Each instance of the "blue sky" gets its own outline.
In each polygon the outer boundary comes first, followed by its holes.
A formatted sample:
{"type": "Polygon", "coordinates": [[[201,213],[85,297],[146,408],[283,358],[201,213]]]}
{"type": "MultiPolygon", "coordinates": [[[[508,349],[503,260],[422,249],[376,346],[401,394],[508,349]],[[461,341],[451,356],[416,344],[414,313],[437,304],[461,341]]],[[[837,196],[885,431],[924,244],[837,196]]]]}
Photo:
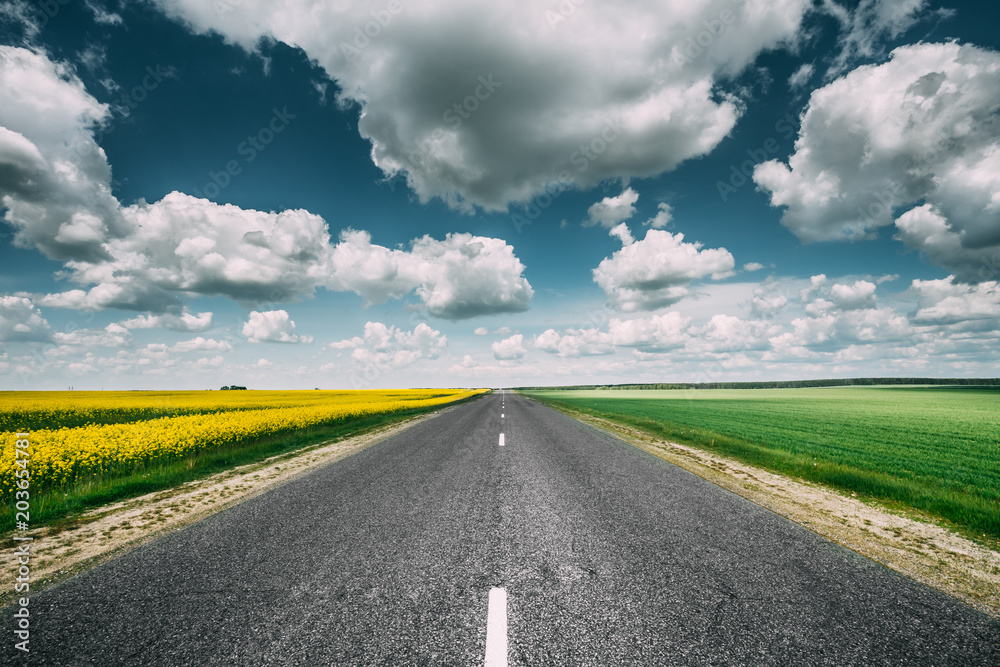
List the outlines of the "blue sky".
{"type": "Polygon", "coordinates": [[[262,388],[352,388],[741,380],[871,376],[995,377],[1000,346],[1000,81],[999,9],[982,3],[921,0],[673,0],[660,3],[377,1],[341,8],[313,0],[6,2],[0,10],[0,389],[213,388],[227,383],[262,388]]]}

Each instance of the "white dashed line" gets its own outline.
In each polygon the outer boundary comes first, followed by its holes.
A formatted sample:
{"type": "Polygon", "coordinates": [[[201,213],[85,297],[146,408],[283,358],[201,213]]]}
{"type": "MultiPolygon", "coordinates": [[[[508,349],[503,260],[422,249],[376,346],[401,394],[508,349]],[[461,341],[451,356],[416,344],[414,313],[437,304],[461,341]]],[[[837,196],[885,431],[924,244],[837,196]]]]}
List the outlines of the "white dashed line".
{"type": "Polygon", "coordinates": [[[502,433],[500,433],[499,438],[499,446],[501,446],[501,447],[505,445],[504,438],[504,434],[502,433]]]}
{"type": "Polygon", "coordinates": [[[485,667],[506,667],[508,663],[507,656],[507,595],[505,589],[495,587],[490,590],[489,596],[485,661],[485,667]]]}

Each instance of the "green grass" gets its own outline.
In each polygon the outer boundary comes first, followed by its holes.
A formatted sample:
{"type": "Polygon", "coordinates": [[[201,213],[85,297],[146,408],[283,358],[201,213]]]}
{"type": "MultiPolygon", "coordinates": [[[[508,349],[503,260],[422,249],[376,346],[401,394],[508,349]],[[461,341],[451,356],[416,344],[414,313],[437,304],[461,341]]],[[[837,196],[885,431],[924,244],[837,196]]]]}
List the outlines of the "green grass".
{"type": "Polygon", "coordinates": [[[825,484],[870,498],[910,507],[946,519],[971,534],[1000,537],[1000,388],[965,386],[870,386],[793,389],[705,390],[595,390],[527,391],[523,394],[553,405],[627,424],[666,439],[711,450],[780,473],[825,484]]]}
{"type": "MultiPolygon", "coordinates": [[[[169,489],[190,481],[207,477],[213,474],[283,454],[294,455],[321,443],[343,439],[397,423],[411,417],[441,409],[442,406],[430,406],[354,419],[262,439],[253,442],[207,450],[179,459],[162,462],[132,471],[128,474],[94,477],[70,487],[32,496],[30,514],[32,527],[72,522],[74,517],[84,511],[149,493],[169,489]]],[[[15,520],[13,502],[0,507],[0,526],[12,527],[15,520]]]]}

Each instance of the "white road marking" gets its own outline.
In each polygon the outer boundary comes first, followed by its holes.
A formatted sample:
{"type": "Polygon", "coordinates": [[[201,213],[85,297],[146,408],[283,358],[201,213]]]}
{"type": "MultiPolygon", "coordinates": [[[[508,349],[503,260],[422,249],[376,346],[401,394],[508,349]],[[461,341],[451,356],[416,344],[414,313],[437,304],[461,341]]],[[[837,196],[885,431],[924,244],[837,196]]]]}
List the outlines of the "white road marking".
{"type": "Polygon", "coordinates": [[[502,413],[501,416],[501,418],[504,418],[504,413],[502,413]]]}
{"type": "Polygon", "coordinates": [[[485,661],[485,667],[506,667],[508,663],[507,654],[507,595],[505,589],[495,587],[490,590],[489,596],[485,661]]]}
{"type": "Polygon", "coordinates": [[[499,438],[499,446],[501,446],[501,447],[505,445],[504,438],[504,434],[502,433],[500,433],[499,438]]]}

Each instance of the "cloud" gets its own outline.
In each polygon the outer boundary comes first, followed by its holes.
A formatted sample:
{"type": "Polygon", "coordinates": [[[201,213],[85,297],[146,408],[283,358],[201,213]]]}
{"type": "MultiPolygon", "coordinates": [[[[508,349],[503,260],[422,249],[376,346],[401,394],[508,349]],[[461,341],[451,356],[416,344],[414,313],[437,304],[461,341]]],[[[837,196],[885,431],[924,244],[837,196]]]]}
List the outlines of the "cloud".
{"type": "Polygon", "coordinates": [[[245,305],[289,301],[311,294],[330,274],[330,236],[323,219],[304,210],[289,210],[278,213],[249,210],[173,192],[154,204],[140,203],[123,209],[123,214],[133,225],[131,234],[105,243],[109,256],[108,260],[66,262],[70,279],[78,283],[96,285],[83,294],[78,291],[45,297],[52,306],[99,308],[115,307],[160,312],[177,308],[190,295],[222,295],[245,305]]]}
{"type": "Polygon", "coordinates": [[[553,329],[548,329],[533,339],[533,346],[537,349],[563,357],[572,357],[606,355],[614,353],[614,346],[610,335],[595,328],[589,329],[568,329],[564,332],[560,333],[553,329]]]}
{"type": "Polygon", "coordinates": [[[534,347],[562,357],[576,357],[611,354],[620,349],[632,349],[640,358],[656,358],[665,354],[688,358],[704,358],[712,355],[751,350],[761,351],[771,348],[770,338],[782,334],[782,327],[767,321],[744,320],[738,317],[724,314],[716,314],[703,324],[695,324],[690,318],[672,310],[666,313],[623,319],[610,319],[606,332],[599,329],[569,329],[561,333],[551,328],[535,338],[534,347]]]}
{"type": "Polygon", "coordinates": [[[168,329],[172,331],[183,331],[188,332],[205,331],[212,328],[212,313],[199,313],[195,315],[185,312],[178,315],[141,315],[128,320],[124,320],[118,323],[127,329],[168,329]]]}
{"type": "Polygon", "coordinates": [[[637,201],[639,196],[632,188],[627,188],[620,195],[613,197],[606,197],[588,208],[588,219],[582,224],[586,227],[600,225],[610,229],[635,215],[636,210],[634,205],[637,201]]]}
{"type": "MultiPolygon", "coordinates": [[[[181,353],[195,351],[217,352],[226,351],[231,351],[233,348],[229,342],[212,339],[206,339],[200,336],[193,339],[177,342],[169,349],[173,352],[177,352],[181,353]]],[[[284,342],[292,342],[290,341],[281,341],[284,342]]],[[[293,329],[295,324],[292,324],[293,329]]]]}
{"type": "Polygon", "coordinates": [[[526,352],[524,345],[524,338],[522,334],[516,334],[503,340],[494,342],[491,346],[495,359],[500,360],[514,360],[523,358],[526,352]]]}
{"type": "Polygon", "coordinates": [[[859,68],[813,93],[803,118],[795,152],[786,164],[774,159],[756,167],[753,180],[770,194],[772,206],[785,206],[782,223],[804,241],[873,239],[879,227],[896,223],[896,238],[967,282],[987,279],[982,267],[1000,253],[1000,144],[995,131],[1000,118],[1000,53],[972,46],[950,43],[911,45],[894,50],[888,63],[859,68]]]}
{"type": "MultiPolygon", "coordinates": [[[[885,39],[895,39],[911,28],[922,18],[927,5],[927,0],[861,0],[853,11],[849,11],[830,0],[825,0],[824,5],[828,12],[842,24],[842,32],[838,40],[840,50],[831,66],[828,76],[838,76],[850,63],[860,59],[870,59],[882,54],[882,44],[885,39]]],[[[938,16],[948,16],[953,10],[940,9],[935,12],[938,16]]]]}
{"type": "Polygon", "coordinates": [[[264,212],[216,203],[174,191],[158,201],[122,207],[110,192],[110,168],[103,152],[94,140],[94,132],[108,117],[107,108],[88,94],[68,66],[53,62],[46,55],[21,48],[0,46],[0,87],[11,94],[0,110],[0,202],[6,210],[5,220],[15,227],[17,245],[36,247],[51,258],[65,261],[65,276],[82,287],[40,297],[37,302],[44,306],[94,310],[113,308],[145,311],[154,315],[180,313],[186,301],[197,295],[224,296],[251,308],[309,297],[319,288],[356,292],[372,304],[414,293],[430,314],[454,320],[488,314],[524,311],[534,292],[522,274],[524,267],[504,240],[464,234],[451,234],[441,241],[427,236],[413,240],[408,251],[374,245],[366,231],[345,230],[335,245],[323,218],[303,210],[264,212]]]}
{"type": "Polygon", "coordinates": [[[896,307],[880,306],[873,280],[818,275],[809,280],[780,281],[771,277],[757,286],[755,294],[766,304],[758,307],[766,317],[741,317],[731,312],[706,311],[696,316],[675,311],[611,319],[606,326],[584,329],[548,329],[533,338],[530,346],[565,359],[606,354],[615,358],[605,366],[617,368],[623,381],[645,371],[653,382],[657,372],[666,371],[704,381],[727,369],[753,368],[755,373],[765,371],[863,374],[886,373],[901,365],[916,373],[937,358],[946,372],[985,373],[991,359],[1000,359],[1000,284],[994,282],[968,286],[952,279],[917,281],[905,292],[894,294],[890,300],[896,307]],[[805,282],[801,301],[785,296],[797,292],[805,282]],[[621,352],[632,351],[626,359],[621,352]]]}
{"type": "Polygon", "coordinates": [[[463,319],[480,315],[526,310],[534,291],[522,274],[524,267],[504,240],[454,233],[439,241],[427,236],[413,240],[409,252],[373,244],[367,231],[345,230],[338,243],[332,244],[325,220],[304,210],[288,210],[277,213],[244,209],[174,192],[154,204],[141,203],[122,210],[134,226],[130,235],[104,243],[110,257],[93,261],[67,261],[67,275],[75,282],[93,287],[46,295],[38,301],[45,306],[97,310],[113,307],[162,313],[178,309],[193,295],[225,296],[248,307],[269,303],[293,301],[314,294],[317,288],[356,292],[369,303],[380,303],[414,292],[429,313],[447,319],[463,319]]]}
{"type": "Polygon", "coordinates": [[[805,310],[809,315],[820,316],[838,310],[855,310],[868,309],[877,307],[876,283],[866,280],[858,280],[851,284],[843,283],[829,283],[825,275],[821,274],[811,277],[809,287],[801,291],[801,298],[805,310]]]}
{"type": "Polygon", "coordinates": [[[131,332],[116,324],[109,324],[103,329],[80,329],[68,332],[55,332],[52,337],[55,342],[62,346],[93,348],[110,347],[117,348],[129,346],[132,342],[131,332]]]}
{"type": "Polygon", "coordinates": [[[250,313],[249,319],[243,326],[241,332],[251,343],[271,342],[282,343],[297,343],[308,344],[313,342],[313,337],[295,334],[294,330],[296,326],[284,309],[261,312],[254,311],[250,313]]]}
{"type": "Polygon", "coordinates": [[[203,312],[196,315],[185,312],[178,315],[167,314],[159,315],[145,315],[119,322],[121,326],[127,329],[153,329],[162,328],[174,331],[185,332],[198,332],[211,329],[213,321],[213,312],[203,312]]]}
{"type": "Polygon", "coordinates": [[[484,336],[489,334],[489,329],[486,327],[478,327],[474,330],[474,334],[478,336],[484,336]]]}
{"type": "Polygon", "coordinates": [[[782,292],[779,281],[768,279],[755,288],[751,297],[750,310],[751,316],[756,319],[771,319],[788,304],[788,299],[782,292]]]}
{"type": "Polygon", "coordinates": [[[393,14],[384,2],[328,3],[317,0],[294,0],[280,5],[248,0],[221,14],[199,0],[156,0],[163,11],[198,33],[215,32],[251,51],[264,36],[301,48],[339,84],[341,101],[360,106],[359,133],[372,144],[372,160],[388,176],[402,175],[421,201],[439,198],[454,208],[500,210],[510,202],[528,201],[554,182],[587,189],[607,179],[650,176],[675,168],[682,161],[708,153],[730,132],[740,114],[741,102],[718,92],[718,80],[742,71],[763,51],[795,42],[810,0],[763,1],[677,0],[621,6],[596,3],[543,5],[527,0],[488,4],[443,0],[425,3],[401,3],[393,14]],[[692,39],[706,22],[718,21],[723,9],[733,13],[721,39],[708,32],[710,46],[692,48],[692,39]]]}
{"type": "Polygon", "coordinates": [[[911,285],[911,290],[918,298],[918,308],[913,317],[914,322],[925,324],[950,324],[989,319],[1000,319],[1000,286],[997,281],[982,282],[977,285],[969,285],[956,283],[952,275],[947,278],[938,280],[914,280],[911,285]]]}
{"type": "Polygon", "coordinates": [[[658,211],[654,217],[649,219],[643,223],[645,226],[649,226],[655,229],[662,229],[668,226],[672,219],[672,208],[668,203],[662,202],[658,204],[658,211]]]}
{"type": "Polygon", "coordinates": [[[750,262],[743,265],[742,270],[746,272],[754,272],[765,268],[765,265],[757,262],[750,262]]]}
{"type": "Polygon", "coordinates": [[[123,20],[119,14],[108,10],[97,3],[87,0],[85,3],[87,8],[93,13],[95,22],[99,24],[108,25],[117,25],[122,24],[123,20]]]}
{"type": "Polygon", "coordinates": [[[613,319],[609,321],[608,330],[612,344],[616,346],[640,349],[644,351],[663,351],[680,347],[686,343],[691,319],[674,312],[642,318],[635,318],[627,320],[613,319]]]}
{"type": "Polygon", "coordinates": [[[702,243],[684,243],[684,235],[653,229],[647,230],[644,240],[634,241],[626,229],[616,228],[615,233],[623,241],[623,247],[609,258],[605,258],[593,272],[594,279],[610,298],[614,306],[622,311],[651,310],[675,303],[689,295],[688,285],[691,281],[707,277],[719,280],[730,275],[735,265],[733,257],[726,249],[702,249],[702,243]]]}
{"type": "Polygon", "coordinates": [[[840,350],[853,344],[880,344],[911,341],[916,332],[906,317],[889,308],[846,310],[836,310],[807,317],[796,318],[791,321],[791,330],[772,336],[769,341],[775,353],[766,355],[764,359],[775,359],[788,354],[803,356],[810,354],[840,350]]]}
{"type": "Polygon", "coordinates": [[[793,89],[798,89],[803,87],[808,84],[814,73],[815,69],[811,63],[804,63],[789,77],[788,82],[789,87],[793,89]]]}
{"type": "Polygon", "coordinates": [[[630,348],[647,352],[661,352],[682,347],[686,343],[691,320],[675,312],[623,320],[614,318],[609,321],[607,332],[596,328],[584,329],[568,329],[561,333],[553,329],[549,329],[534,338],[532,345],[537,349],[563,357],[595,356],[613,354],[617,348],[630,348]]]}
{"type": "Polygon", "coordinates": [[[49,342],[52,336],[49,324],[29,298],[5,295],[0,297],[0,342],[49,342]]]}
{"type": "Polygon", "coordinates": [[[328,347],[334,349],[351,349],[351,359],[357,365],[374,369],[380,373],[391,369],[409,365],[424,359],[437,359],[443,354],[447,344],[447,337],[425,323],[417,324],[411,332],[377,322],[370,321],[365,324],[363,336],[329,343],[328,347]]]}
{"type": "MultiPolygon", "coordinates": [[[[964,229],[959,229],[945,217],[937,207],[931,204],[925,204],[906,211],[894,221],[898,232],[893,237],[919,252],[934,264],[953,271],[965,280],[972,281],[984,280],[1000,276],[1000,239],[983,247],[967,247],[964,242],[967,237],[964,229]]],[[[994,167],[1000,170],[1000,159],[994,167]]],[[[1000,205],[996,210],[996,215],[1000,215],[1000,205]]]]}
{"type": "Polygon", "coordinates": [[[49,258],[59,260],[95,260],[108,257],[103,244],[126,233],[127,225],[111,192],[111,172],[104,152],[93,139],[94,130],[109,119],[108,107],[91,96],[69,66],[51,61],[46,55],[24,48],[0,45],[0,90],[4,91],[5,102],[0,107],[0,204],[6,209],[4,220],[16,230],[15,245],[38,248],[49,258]]]}
{"type": "Polygon", "coordinates": [[[745,320],[735,316],[720,313],[713,316],[705,325],[693,329],[687,343],[688,351],[700,355],[715,353],[768,348],[770,339],[781,331],[781,327],[770,322],[757,320],[745,320]]]}
{"type": "Polygon", "coordinates": [[[465,233],[448,235],[440,241],[427,236],[413,240],[410,251],[392,250],[372,244],[367,232],[348,230],[341,234],[341,240],[332,253],[333,276],[327,284],[334,289],[355,291],[370,303],[380,303],[391,297],[400,297],[414,290],[428,312],[444,319],[457,320],[498,313],[526,311],[533,294],[531,286],[523,276],[524,266],[514,254],[513,248],[500,239],[488,238],[465,233]]]}
{"type": "Polygon", "coordinates": [[[853,310],[876,307],[876,284],[865,280],[857,280],[852,285],[842,284],[835,284],[831,286],[830,291],[831,300],[836,307],[845,310],[853,310]]]}

